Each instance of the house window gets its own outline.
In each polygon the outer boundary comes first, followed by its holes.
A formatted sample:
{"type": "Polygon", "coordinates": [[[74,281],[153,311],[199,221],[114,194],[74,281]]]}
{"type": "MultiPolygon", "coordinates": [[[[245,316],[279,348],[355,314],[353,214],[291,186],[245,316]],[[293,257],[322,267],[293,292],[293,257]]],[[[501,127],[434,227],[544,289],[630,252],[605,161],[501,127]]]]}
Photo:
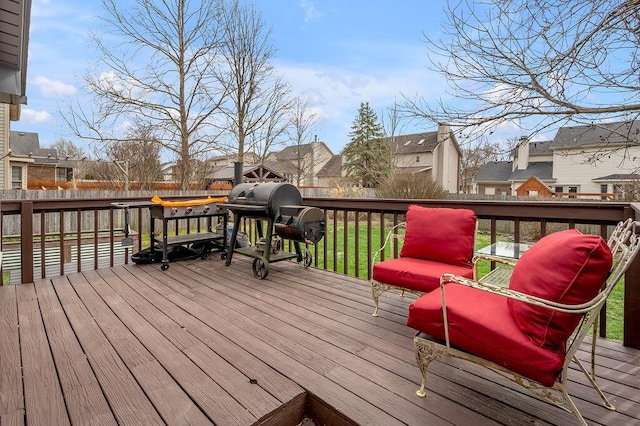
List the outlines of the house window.
{"type": "Polygon", "coordinates": [[[72,177],[72,169],[66,168],[56,168],[56,181],[70,181],[72,177]]]}
{"type": "MultiPolygon", "coordinates": [[[[602,194],[606,194],[608,191],[608,185],[606,184],[601,184],[600,187],[600,191],[602,194]]],[[[607,200],[608,197],[607,197],[603,195],[601,198],[601,200],[607,200]]]]}
{"type": "Polygon", "coordinates": [[[562,186],[555,186],[555,192],[556,194],[563,193],[564,191],[564,187],[562,186]]]}
{"type": "Polygon", "coordinates": [[[420,157],[418,156],[416,156],[415,161],[417,163],[421,162],[420,161],[420,157]]]}
{"type": "Polygon", "coordinates": [[[22,176],[22,166],[13,166],[11,167],[12,177],[12,188],[17,189],[22,189],[22,185],[23,181],[22,176]]]}
{"type": "MultiPolygon", "coordinates": [[[[577,193],[578,191],[578,187],[576,186],[569,186],[568,191],[570,194],[573,193],[577,193]]],[[[575,195],[569,195],[569,198],[575,198],[575,195]]]]}

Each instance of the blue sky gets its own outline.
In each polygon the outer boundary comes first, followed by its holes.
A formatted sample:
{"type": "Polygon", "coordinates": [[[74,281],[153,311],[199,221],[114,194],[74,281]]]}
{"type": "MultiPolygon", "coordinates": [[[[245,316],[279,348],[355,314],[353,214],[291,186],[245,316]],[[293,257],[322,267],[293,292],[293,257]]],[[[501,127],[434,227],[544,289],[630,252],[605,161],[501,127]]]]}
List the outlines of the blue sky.
{"type": "MultiPolygon", "coordinates": [[[[277,51],[274,63],[278,73],[291,82],[295,93],[310,96],[312,109],[317,112],[319,119],[312,131],[337,154],[349,140],[348,134],[361,102],[367,101],[379,116],[403,94],[411,96],[418,94],[423,97],[437,99],[445,94],[445,83],[443,78],[427,70],[426,49],[423,33],[438,34],[443,19],[444,0],[405,0],[401,2],[353,0],[255,0],[253,4],[272,28],[272,40],[277,51]]],[[[58,104],[74,99],[81,84],[81,77],[87,70],[94,52],[87,34],[98,29],[100,22],[95,16],[101,12],[100,0],[33,0],[27,86],[28,105],[23,106],[21,121],[12,123],[12,130],[39,132],[41,146],[49,146],[61,137],[73,139],[58,115],[58,104]]],[[[436,130],[429,123],[413,123],[402,132],[436,130]]],[[[517,129],[507,130],[506,136],[518,136],[517,129]]]]}

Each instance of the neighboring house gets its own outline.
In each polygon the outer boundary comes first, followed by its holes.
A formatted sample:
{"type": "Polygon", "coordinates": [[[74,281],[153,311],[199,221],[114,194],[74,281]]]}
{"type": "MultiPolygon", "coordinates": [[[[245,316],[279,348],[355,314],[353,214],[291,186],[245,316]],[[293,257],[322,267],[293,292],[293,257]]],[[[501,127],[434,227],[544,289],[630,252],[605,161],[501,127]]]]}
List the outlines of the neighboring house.
{"type": "Polygon", "coordinates": [[[10,134],[10,121],[19,121],[21,112],[21,105],[27,103],[26,92],[28,47],[31,4],[31,0],[16,0],[5,2],[0,2],[0,47],[0,188],[4,189],[11,188],[11,171],[9,158],[10,152],[9,138],[10,134]]]}
{"type": "Polygon", "coordinates": [[[340,183],[343,176],[343,170],[342,166],[343,158],[341,155],[334,155],[319,171],[316,176],[317,178],[317,183],[319,187],[329,187],[329,188],[337,186],[340,183]]]}
{"type": "Polygon", "coordinates": [[[444,190],[453,193],[458,193],[460,186],[460,168],[462,152],[449,125],[445,124],[440,124],[437,131],[389,137],[385,139],[391,146],[396,158],[396,173],[410,173],[419,176],[429,177],[440,184],[444,190]]]}
{"type": "Polygon", "coordinates": [[[41,188],[39,182],[67,182],[74,179],[74,170],[78,165],[78,159],[59,158],[55,149],[45,148],[40,148],[38,133],[10,131],[10,153],[11,189],[29,189],[29,183],[36,188],[41,188]]]}
{"type": "Polygon", "coordinates": [[[524,138],[512,152],[513,162],[490,162],[473,178],[475,193],[541,196],[547,193],[568,197],[611,198],[614,194],[623,193],[626,186],[639,183],[637,171],[640,161],[640,122],[618,122],[560,128],[552,141],[534,142],[524,138]],[[507,175],[507,166],[511,165],[511,172],[507,175]]]}
{"type": "Polygon", "coordinates": [[[295,145],[289,146],[278,152],[270,153],[266,158],[265,165],[267,165],[276,172],[286,177],[290,182],[299,186],[320,186],[318,180],[318,174],[323,167],[334,155],[324,142],[317,141],[317,136],[315,141],[307,144],[295,145]]]}

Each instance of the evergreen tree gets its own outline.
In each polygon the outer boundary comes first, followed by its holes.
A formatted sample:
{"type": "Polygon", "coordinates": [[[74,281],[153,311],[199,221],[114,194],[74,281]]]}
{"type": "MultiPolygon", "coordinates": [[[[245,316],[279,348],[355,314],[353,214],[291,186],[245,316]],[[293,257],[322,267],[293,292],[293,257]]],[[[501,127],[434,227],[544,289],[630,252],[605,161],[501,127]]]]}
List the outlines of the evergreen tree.
{"type": "Polygon", "coordinates": [[[389,177],[393,169],[393,157],[389,146],[384,140],[384,133],[376,115],[367,102],[360,104],[358,115],[353,122],[349,136],[351,141],[346,146],[342,152],[345,159],[345,169],[347,177],[360,186],[367,188],[377,187],[379,183],[389,177]]]}

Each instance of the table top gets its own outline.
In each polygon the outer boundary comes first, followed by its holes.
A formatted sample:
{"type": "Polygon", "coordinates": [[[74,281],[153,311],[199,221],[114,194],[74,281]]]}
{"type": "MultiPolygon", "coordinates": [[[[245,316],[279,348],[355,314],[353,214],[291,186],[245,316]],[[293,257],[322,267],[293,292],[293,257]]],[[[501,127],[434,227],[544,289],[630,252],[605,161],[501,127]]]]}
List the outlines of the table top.
{"type": "Polygon", "coordinates": [[[505,258],[510,259],[519,259],[525,251],[532,246],[529,244],[523,243],[501,242],[497,242],[495,243],[480,249],[475,252],[476,255],[487,255],[505,258]]]}

